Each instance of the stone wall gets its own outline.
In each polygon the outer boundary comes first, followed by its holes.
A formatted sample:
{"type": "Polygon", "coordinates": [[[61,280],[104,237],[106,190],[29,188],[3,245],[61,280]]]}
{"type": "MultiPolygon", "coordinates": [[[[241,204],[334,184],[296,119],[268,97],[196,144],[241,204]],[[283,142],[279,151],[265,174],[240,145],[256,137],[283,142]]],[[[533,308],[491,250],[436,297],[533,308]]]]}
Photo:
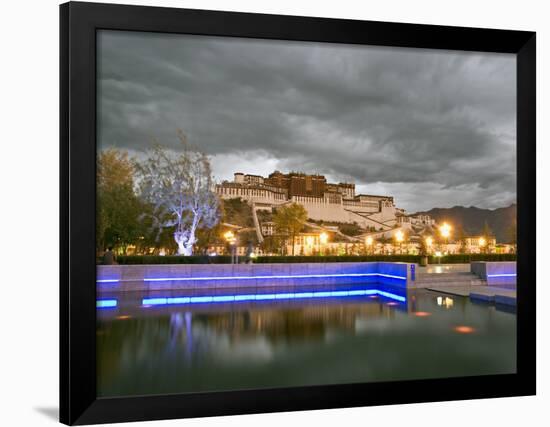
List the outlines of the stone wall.
{"type": "Polygon", "coordinates": [[[488,285],[515,285],[517,282],[517,277],[516,262],[471,262],[470,266],[472,273],[480,277],[481,279],[486,280],[488,285]]]}
{"type": "Polygon", "coordinates": [[[261,287],[289,287],[326,284],[335,285],[339,284],[362,283],[390,285],[406,288],[413,280],[411,273],[414,269],[415,264],[404,263],[372,262],[356,263],[299,263],[277,264],[206,264],[160,265],[118,265],[97,267],[97,293],[164,290],[261,287]]]}

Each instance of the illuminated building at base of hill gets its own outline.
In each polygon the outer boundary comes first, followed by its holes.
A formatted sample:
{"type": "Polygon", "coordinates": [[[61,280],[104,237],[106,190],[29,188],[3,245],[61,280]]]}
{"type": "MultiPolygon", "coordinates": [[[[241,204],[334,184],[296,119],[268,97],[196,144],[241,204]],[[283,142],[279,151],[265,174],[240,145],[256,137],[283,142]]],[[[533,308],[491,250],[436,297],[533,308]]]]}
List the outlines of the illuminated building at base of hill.
{"type": "Polygon", "coordinates": [[[396,207],[393,196],[361,194],[355,194],[355,184],[349,183],[328,183],[324,175],[311,175],[294,172],[284,174],[276,170],[266,178],[261,176],[235,173],[233,182],[226,181],[216,186],[216,192],[221,199],[241,198],[251,204],[256,209],[269,209],[286,204],[297,203],[303,206],[307,211],[309,220],[343,223],[354,223],[366,230],[382,232],[401,227],[405,229],[417,227],[423,228],[435,225],[434,221],[428,215],[407,216],[404,210],[396,207]]]}

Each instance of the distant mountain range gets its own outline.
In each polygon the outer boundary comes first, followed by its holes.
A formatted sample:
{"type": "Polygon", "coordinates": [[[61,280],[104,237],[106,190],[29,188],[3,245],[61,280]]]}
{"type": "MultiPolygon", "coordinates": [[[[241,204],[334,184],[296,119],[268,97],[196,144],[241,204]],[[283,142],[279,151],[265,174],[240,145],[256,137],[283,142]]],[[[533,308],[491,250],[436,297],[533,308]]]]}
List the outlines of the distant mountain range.
{"type": "Polygon", "coordinates": [[[476,235],[482,232],[485,222],[489,225],[499,243],[510,242],[510,227],[515,223],[517,213],[516,204],[513,204],[508,207],[491,210],[474,207],[469,207],[457,206],[450,208],[434,208],[425,212],[418,212],[418,214],[425,214],[429,215],[439,223],[447,221],[456,227],[462,227],[466,235],[476,235]]]}

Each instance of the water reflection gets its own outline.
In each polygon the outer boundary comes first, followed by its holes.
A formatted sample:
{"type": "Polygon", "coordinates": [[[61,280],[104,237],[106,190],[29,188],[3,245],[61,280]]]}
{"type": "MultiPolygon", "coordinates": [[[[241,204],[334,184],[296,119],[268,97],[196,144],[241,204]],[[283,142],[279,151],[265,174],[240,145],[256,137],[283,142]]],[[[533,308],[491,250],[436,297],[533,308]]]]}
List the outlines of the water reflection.
{"type": "Polygon", "coordinates": [[[438,296],[437,299],[437,303],[439,306],[443,306],[446,308],[450,308],[453,306],[454,302],[455,301],[451,298],[446,296],[445,297],[441,296],[438,296]]]}
{"type": "Polygon", "coordinates": [[[98,310],[98,389],[101,396],[110,396],[230,389],[295,386],[305,385],[490,374],[515,372],[516,314],[498,311],[494,307],[471,304],[467,298],[457,298],[451,303],[444,303],[446,297],[421,290],[408,294],[404,304],[381,297],[331,298],[320,300],[254,302],[235,304],[198,304],[182,306],[141,306],[142,295],[127,295],[118,301],[116,308],[98,310]]]}

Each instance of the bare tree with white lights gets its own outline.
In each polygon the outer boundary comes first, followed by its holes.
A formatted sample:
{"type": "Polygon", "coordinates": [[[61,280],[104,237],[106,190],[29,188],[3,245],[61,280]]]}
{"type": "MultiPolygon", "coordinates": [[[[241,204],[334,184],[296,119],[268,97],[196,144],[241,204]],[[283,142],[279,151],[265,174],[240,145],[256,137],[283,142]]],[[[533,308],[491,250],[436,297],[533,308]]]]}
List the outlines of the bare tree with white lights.
{"type": "Polygon", "coordinates": [[[196,235],[197,230],[201,228],[212,228],[219,222],[220,214],[218,198],[213,189],[213,182],[210,162],[207,155],[190,147],[183,131],[178,130],[177,136],[183,147],[182,151],[175,153],[158,144],[151,149],[146,160],[136,163],[140,193],[142,198],[152,206],[152,217],[154,226],[160,230],[167,227],[174,227],[174,238],[178,246],[178,254],[188,256],[193,254],[193,247],[197,240],[196,235]]]}

